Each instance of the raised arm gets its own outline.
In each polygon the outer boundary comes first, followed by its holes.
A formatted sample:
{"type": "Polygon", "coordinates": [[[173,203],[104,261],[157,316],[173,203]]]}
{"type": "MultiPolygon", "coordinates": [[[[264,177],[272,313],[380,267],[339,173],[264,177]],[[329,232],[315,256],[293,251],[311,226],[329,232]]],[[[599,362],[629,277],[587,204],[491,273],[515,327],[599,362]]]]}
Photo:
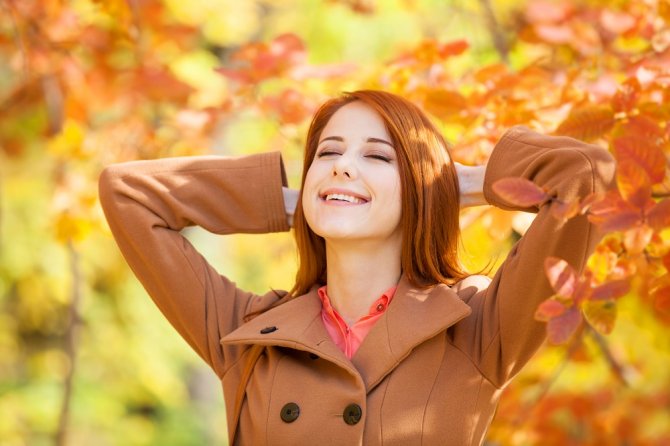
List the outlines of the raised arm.
{"type": "Polygon", "coordinates": [[[514,247],[491,281],[480,276],[473,276],[456,285],[455,289],[473,309],[472,315],[454,331],[454,344],[472,358],[484,375],[496,386],[503,386],[530,358],[545,339],[545,324],[534,320],[534,312],[541,301],[551,296],[553,292],[544,273],[544,259],[549,256],[562,257],[577,270],[581,270],[600,237],[585,216],[578,216],[562,224],[551,214],[548,203],[538,208],[519,209],[495,194],[491,184],[504,177],[520,177],[528,179],[546,190],[550,196],[569,202],[586,196],[593,192],[603,192],[613,185],[615,166],[612,156],[604,149],[567,137],[545,136],[520,126],[507,131],[495,147],[486,169],[483,192],[488,203],[507,210],[519,210],[538,213],[528,231],[514,247]]]}
{"type": "MultiPolygon", "coordinates": [[[[223,373],[225,356],[219,344],[219,339],[238,326],[252,303],[257,304],[264,299],[238,289],[233,282],[218,274],[179,232],[187,226],[198,225],[216,234],[245,233],[261,233],[288,230],[287,217],[284,207],[282,187],[286,183],[279,153],[268,153],[235,158],[219,157],[191,157],[141,161],[112,165],[103,171],[99,184],[100,199],[111,230],[127,262],[161,311],[185,340],[219,374],[223,373]]],[[[265,299],[273,299],[269,292],[265,299]]]]}

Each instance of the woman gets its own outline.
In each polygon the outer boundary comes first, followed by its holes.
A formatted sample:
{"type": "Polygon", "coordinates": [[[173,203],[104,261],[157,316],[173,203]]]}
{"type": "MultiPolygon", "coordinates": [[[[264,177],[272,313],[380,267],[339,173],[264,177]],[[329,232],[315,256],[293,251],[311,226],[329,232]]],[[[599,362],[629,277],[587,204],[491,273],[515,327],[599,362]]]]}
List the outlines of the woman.
{"type": "Polygon", "coordinates": [[[492,279],[464,274],[457,259],[459,206],[489,204],[511,210],[517,208],[496,195],[490,186],[502,177],[525,177],[564,201],[607,190],[614,177],[614,162],[607,151],[569,138],[543,136],[520,127],[509,130],[497,144],[486,167],[468,167],[452,164],[444,139],[417,107],[396,95],[377,91],[359,91],[331,100],[318,109],[308,132],[300,196],[287,189],[279,153],[269,153],[237,158],[199,157],[134,162],[108,167],[100,179],[100,196],[111,228],[126,259],[165,316],[222,380],[231,444],[268,445],[481,444],[503,388],[537,350],[544,338],[544,326],[532,318],[538,303],[553,294],[543,272],[544,257],[559,256],[580,269],[597,240],[594,229],[583,215],[562,224],[551,215],[549,202],[528,211],[539,212],[534,222],[492,279]],[[238,289],[233,282],[218,274],[178,232],[193,223],[217,234],[286,231],[293,222],[299,255],[299,268],[293,290],[287,294],[272,291],[260,296],[238,289]]]}

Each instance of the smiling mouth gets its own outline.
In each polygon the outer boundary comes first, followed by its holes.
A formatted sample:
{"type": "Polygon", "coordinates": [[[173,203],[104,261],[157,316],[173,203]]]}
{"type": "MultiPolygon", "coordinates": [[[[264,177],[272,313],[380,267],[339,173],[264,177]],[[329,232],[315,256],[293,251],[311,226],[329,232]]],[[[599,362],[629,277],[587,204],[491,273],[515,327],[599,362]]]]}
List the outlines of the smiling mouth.
{"type": "Polygon", "coordinates": [[[321,197],[325,201],[329,201],[346,202],[354,204],[363,204],[368,201],[360,198],[350,195],[338,193],[330,193],[332,194],[327,194],[321,197]]]}

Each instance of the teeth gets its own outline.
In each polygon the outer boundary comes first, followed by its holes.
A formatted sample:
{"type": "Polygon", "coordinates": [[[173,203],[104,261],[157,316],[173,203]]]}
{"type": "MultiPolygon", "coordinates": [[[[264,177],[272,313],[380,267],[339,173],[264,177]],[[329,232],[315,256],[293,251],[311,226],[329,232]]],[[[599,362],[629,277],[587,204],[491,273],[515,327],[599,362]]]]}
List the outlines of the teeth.
{"type": "Polygon", "coordinates": [[[359,198],[343,194],[329,194],[325,196],[326,200],[327,201],[334,200],[345,201],[356,204],[361,203],[364,201],[359,198]]]}

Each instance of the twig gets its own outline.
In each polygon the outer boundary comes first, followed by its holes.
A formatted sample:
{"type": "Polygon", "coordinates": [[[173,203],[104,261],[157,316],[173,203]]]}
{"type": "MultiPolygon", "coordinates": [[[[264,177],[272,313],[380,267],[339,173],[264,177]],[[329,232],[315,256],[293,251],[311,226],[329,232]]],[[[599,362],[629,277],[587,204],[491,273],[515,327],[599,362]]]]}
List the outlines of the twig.
{"type": "Polygon", "coordinates": [[[615,358],[608,345],[604,337],[599,333],[590,327],[587,327],[587,332],[591,335],[599,349],[603,355],[615,377],[626,387],[631,387],[634,372],[631,368],[623,364],[615,358]]]}
{"type": "Polygon", "coordinates": [[[490,0],[478,0],[485,12],[489,31],[493,40],[494,45],[501,59],[505,64],[509,64],[509,50],[507,41],[500,29],[500,25],[495,16],[490,0]]]}
{"type": "Polygon", "coordinates": [[[27,48],[22,34],[18,24],[15,16],[15,12],[10,0],[5,1],[1,1],[2,8],[8,10],[7,14],[10,18],[11,23],[15,33],[14,37],[21,54],[22,68],[24,79],[29,79],[29,70],[28,63],[27,48]]]}
{"type": "Polygon", "coordinates": [[[526,421],[530,419],[529,414],[537,408],[539,404],[547,395],[550,389],[560,376],[570,362],[570,360],[581,344],[583,339],[583,332],[575,335],[567,350],[563,359],[554,370],[551,376],[547,380],[543,381],[538,394],[534,399],[525,405],[526,410],[522,410],[514,424],[517,426],[521,426],[526,421]]]}
{"type": "Polygon", "coordinates": [[[67,439],[67,432],[70,412],[70,408],[75,370],[78,327],[80,321],[78,308],[81,298],[82,278],[81,274],[79,254],[71,239],[67,244],[70,261],[70,266],[72,277],[72,284],[71,297],[68,326],[65,341],[65,352],[69,362],[69,368],[64,383],[64,391],[59,420],[58,427],[55,437],[55,442],[56,446],[65,446],[67,439]]]}

